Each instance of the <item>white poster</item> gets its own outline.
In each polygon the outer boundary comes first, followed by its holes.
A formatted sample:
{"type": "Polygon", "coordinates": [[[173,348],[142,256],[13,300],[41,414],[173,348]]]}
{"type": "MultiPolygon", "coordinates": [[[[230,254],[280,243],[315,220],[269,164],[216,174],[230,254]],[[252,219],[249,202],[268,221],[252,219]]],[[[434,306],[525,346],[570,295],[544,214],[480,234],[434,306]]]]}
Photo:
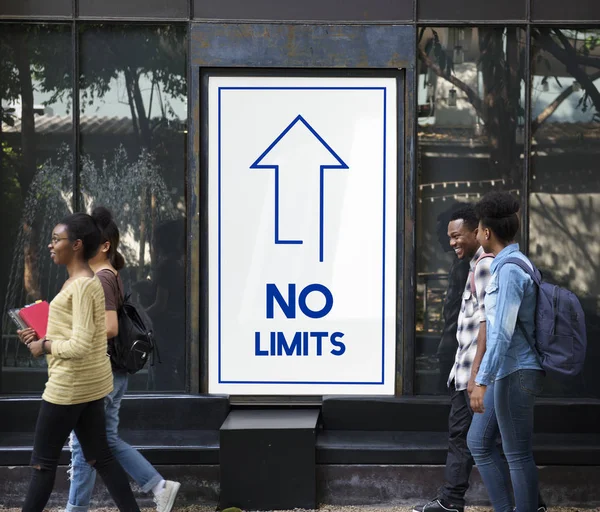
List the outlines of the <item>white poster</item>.
{"type": "Polygon", "coordinates": [[[239,77],[209,77],[208,163],[209,213],[209,392],[242,395],[394,394],[395,374],[397,186],[397,127],[396,80],[392,78],[354,78],[239,77]]]}

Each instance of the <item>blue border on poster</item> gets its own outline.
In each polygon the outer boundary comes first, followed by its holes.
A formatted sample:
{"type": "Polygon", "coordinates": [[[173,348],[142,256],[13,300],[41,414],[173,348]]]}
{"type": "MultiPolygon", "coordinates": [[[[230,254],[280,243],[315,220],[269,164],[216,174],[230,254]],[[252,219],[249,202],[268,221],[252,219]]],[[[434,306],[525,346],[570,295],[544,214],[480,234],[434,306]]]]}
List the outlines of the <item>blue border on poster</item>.
{"type": "Polygon", "coordinates": [[[253,87],[242,86],[238,87],[218,87],[218,177],[217,181],[218,195],[218,277],[217,281],[218,291],[218,303],[217,307],[218,321],[218,384],[250,384],[267,385],[271,384],[292,385],[385,385],[385,263],[386,241],[386,193],[387,177],[386,173],[387,127],[387,87],[268,87],[253,87]],[[221,92],[225,90],[379,90],[383,92],[383,236],[382,265],[382,332],[381,381],[372,382],[322,381],[242,381],[222,380],[221,327],[221,150],[222,146],[221,131],[221,107],[222,97],[221,92]]]}

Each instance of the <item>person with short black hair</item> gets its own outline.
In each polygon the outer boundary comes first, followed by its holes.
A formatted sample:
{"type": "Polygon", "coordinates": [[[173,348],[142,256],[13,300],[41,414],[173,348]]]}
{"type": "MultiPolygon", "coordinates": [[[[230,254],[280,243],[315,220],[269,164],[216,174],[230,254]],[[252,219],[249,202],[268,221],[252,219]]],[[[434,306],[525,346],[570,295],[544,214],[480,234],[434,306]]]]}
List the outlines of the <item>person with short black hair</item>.
{"type": "Polygon", "coordinates": [[[426,504],[414,507],[413,512],[463,512],[465,505],[465,495],[469,487],[469,480],[473,465],[473,459],[467,445],[467,436],[473,415],[469,402],[469,395],[473,386],[473,379],[485,351],[485,317],[483,306],[485,290],[490,278],[490,266],[492,258],[485,255],[477,240],[478,220],[474,207],[467,203],[451,213],[447,229],[447,234],[450,246],[454,251],[459,261],[468,262],[468,273],[456,287],[460,284],[460,305],[457,317],[453,343],[455,347],[451,367],[444,376],[445,384],[450,390],[451,404],[448,422],[449,429],[448,448],[445,469],[445,482],[436,498],[426,504]]]}
{"type": "Polygon", "coordinates": [[[470,204],[465,204],[451,213],[450,221],[462,220],[464,225],[471,233],[475,233],[475,231],[478,227],[479,223],[479,220],[476,213],[474,205],[470,204]]]}
{"type": "Polygon", "coordinates": [[[104,399],[113,389],[112,373],[109,360],[106,356],[107,342],[103,287],[89,265],[89,261],[96,253],[101,241],[101,233],[93,218],[85,213],[76,213],[66,217],[54,228],[49,248],[51,258],[55,264],[65,265],[69,276],[61,290],[51,302],[46,337],[39,339],[33,329],[19,330],[18,335],[34,356],[47,355],[48,378],[43,395],[35,431],[33,451],[31,459],[32,475],[23,508],[23,512],[40,512],[44,510],[53,489],[59,458],[70,432],[74,430],[80,440],[86,461],[97,470],[120,511],[135,512],[139,511],[125,472],[111,453],[106,438],[104,407],[104,399]]]}
{"type": "Polygon", "coordinates": [[[465,204],[456,202],[438,215],[436,229],[437,239],[443,252],[453,252],[452,263],[448,271],[447,283],[442,310],[443,325],[436,353],[438,365],[437,393],[448,393],[447,379],[454,364],[458,345],[457,336],[458,320],[465,283],[469,274],[470,267],[468,259],[458,259],[454,250],[449,244],[448,233],[448,226],[452,219],[455,212],[464,208],[465,204]]]}
{"type": "Polygon", "coordinates": [[[504,259],[517,257],[532,267],[531,262],[519,249],[515,239],[519,226],[519,202],[507,192],[494,192],[486,195],[475,207],[479,218],[478,239],[484,250],[495,255],[491,268],[492,276],[485,295],[485,310],[487,330],[487,349],[476,377],[470,405],[475,413],[468,436],[468,444],[496,512],[512,512],[513,506],[509,485],[512,480],[516,510],[520,512],[536,511],[540,506],[538,492],[538,474],[532,451],[534,408],[535,398],[542,390],[544,373],[533,348],[527,340],[535,337],[535,312],[537,301],[536,285],[528,274],[516,264],[503,264],[504,259]],[[507,469],[495,442],[499,432],[510,473],[507,469]],[[488,399],[492,392],[493,400],[488,399]]]}

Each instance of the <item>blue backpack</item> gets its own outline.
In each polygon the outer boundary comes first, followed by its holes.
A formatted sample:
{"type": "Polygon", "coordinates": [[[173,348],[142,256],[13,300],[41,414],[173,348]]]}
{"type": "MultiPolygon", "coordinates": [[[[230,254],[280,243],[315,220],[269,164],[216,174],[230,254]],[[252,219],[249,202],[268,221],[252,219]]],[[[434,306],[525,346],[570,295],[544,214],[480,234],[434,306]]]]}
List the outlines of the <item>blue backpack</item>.
{"type": "Polygon", "coordinates": [[[533,270],[521,259],[514,257],[505,259],[498,267],[498,272],[503,265],[509,263],[516,264],[530,276],[538,287],[538,292],[535,322],[536,340],[531,340],[519,319],[517,323],[538,356],[542,368],[549,374],[558,378],[567,378],[574,377],[581,373],[584,364],[587,342],[584,312],[576,295],[570,291],[542,280],[541,274],[538,269],[534,266],[533,270]]]}

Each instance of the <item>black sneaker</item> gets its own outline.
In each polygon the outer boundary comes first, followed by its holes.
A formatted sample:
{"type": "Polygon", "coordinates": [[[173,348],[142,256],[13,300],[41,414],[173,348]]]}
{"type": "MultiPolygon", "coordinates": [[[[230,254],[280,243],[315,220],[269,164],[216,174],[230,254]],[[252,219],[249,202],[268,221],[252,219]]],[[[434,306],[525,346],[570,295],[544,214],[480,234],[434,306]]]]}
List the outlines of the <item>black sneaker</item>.
{"type": "Polygon", "coordinates": [[[544,504],[542,504],[538,507],[537,512],[547,512],[547,506],[544,504]]]}
{"type": "Polygon", "coordinates": [[[464,512],[464,506],[460,506],[452,504],[440,498],[436,498],[436,499],[424,505],[416,506],[413,508],[413,512],[464,512]]]}

